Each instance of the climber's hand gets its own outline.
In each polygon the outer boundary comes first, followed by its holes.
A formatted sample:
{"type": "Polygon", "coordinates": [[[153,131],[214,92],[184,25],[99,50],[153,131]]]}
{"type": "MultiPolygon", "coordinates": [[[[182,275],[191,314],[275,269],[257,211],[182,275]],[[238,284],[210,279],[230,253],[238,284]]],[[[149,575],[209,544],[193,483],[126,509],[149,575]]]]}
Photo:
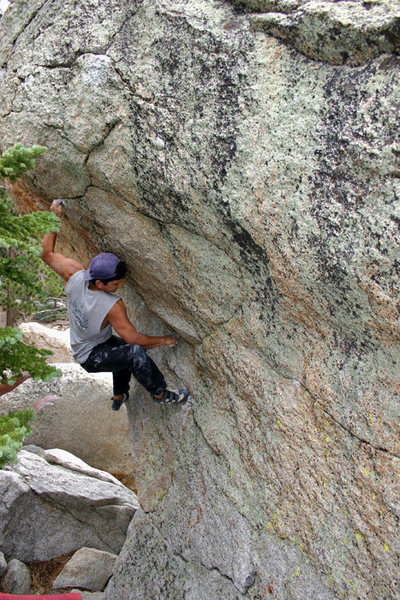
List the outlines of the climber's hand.
{"type": "Polygon", "coordinates": [[[50,211],[55,213],[60,218],[63,212],[63,209],[66,205],[64,200],[62,199],[54,199],[50,207],[50,211]]]}
{"type": "Polygon", "coordinates": [[[177,336],[173,335],[167,335],[169,336],[165,336],[165,345],[168,346],[176,346],[177,342],[177,336]]]}
{"type": "Polygon", "coordinates": [[[53,406],[54,404],[53,400],[57,400],[60,398],[56,395],[48,395],[38,400],[33,404],[32,408],[34,408],[36,412],[38,412],[44,408],[48,406],[53,406]]]}

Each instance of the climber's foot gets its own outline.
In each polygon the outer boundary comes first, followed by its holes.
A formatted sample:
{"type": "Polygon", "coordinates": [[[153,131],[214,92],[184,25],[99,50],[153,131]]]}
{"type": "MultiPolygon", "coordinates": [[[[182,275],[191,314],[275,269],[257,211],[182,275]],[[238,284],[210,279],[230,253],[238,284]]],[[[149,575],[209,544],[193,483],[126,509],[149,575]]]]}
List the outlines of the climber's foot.
{"type": "Polygon", "coordinates": [[[126,393],[125,394],[113,396],[111,400],[112,400],[112,410],[114,411],[118,411],[122,405],[124,403],[128,401],[129,399],[129,395],[130,394],[126,393]]]}
{"type": "Polygon", "coordinates": [[[192,399],[191,398],[190,393],[187,388],[180,388],[177,392],[167,389],[166,389],[160,394],[156,396],[153,396],[153,400],[161,404],[168,405],[173,405],[182,404],[192,399]]]}

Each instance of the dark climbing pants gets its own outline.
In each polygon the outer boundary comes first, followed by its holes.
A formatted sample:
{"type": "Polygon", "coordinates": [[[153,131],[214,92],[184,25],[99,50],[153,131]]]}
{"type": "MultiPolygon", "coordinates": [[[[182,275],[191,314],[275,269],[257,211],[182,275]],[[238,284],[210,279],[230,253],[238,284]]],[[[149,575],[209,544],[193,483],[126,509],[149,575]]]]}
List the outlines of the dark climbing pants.
{"type": "Polygon", "coordinates": [[[112,372],[113,376],[113,392],[115,396],[124,394],[129,392],[129,382],[132,374],[152,395],[159,395],[166,387],[166,383],[163,375],[154,362],[147,354],[144,348],[138,345],[127,344],[122,339],[112,335],[107,341],[94,347],[89,356],[86,362],[81,365],[86,371],[91,373],[102,372],[112,372]]]}

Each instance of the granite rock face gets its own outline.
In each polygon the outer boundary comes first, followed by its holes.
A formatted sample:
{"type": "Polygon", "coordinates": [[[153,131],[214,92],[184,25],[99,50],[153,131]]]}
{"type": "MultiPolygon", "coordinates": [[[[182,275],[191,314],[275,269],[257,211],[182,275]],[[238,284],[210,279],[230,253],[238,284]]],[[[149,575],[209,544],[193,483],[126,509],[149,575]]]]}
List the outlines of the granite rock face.
{"type": "Polygon", "coordinates": [[[181,410],[154,405],[139,388],[128,407],[139,499],[145,511],[137,514],[107,590],[107,600],[249,598],[378,600],[398,597],[400,429],[399,225],[400,221],[398,2],[202,1],[31,0],[19,11],[11,6],[0,22],[1,71],[0,138],[4,147],[18,140],[50,147],[30,177],[14,186],[14,195],[22,210],[46,207],[54,196],[69,198],[60,248],[85,262],[98,251],[115,251],[130,267],[124,295],[137,328],[148,333],[174,331],[180,334],[179,347],[151,352],[170,380],[190,384],[194,404],[181,410]]]}
{"type": "Polygon", "coordinates": [[[400,7],[398,1],[384,0],[237,0],[237,4],[244,6],[254,14],[250,19],[253,26],[284,40],[309,57],[332,64],[357,65],[365,64],[383,53],[400,53],[400,7]]]}

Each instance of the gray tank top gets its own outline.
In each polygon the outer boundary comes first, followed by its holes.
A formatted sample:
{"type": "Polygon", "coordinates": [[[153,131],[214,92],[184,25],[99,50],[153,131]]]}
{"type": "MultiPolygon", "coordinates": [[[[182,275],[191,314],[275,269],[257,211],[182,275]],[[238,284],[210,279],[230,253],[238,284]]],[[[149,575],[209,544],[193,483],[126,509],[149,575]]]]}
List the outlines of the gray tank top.
{"type": "Polygon", "coordinates": [[[109,311],[120,298],[111,293],[100,291],[93,291],[89,289],[89,282],[84,280],[85,271],[81,270],[72,275],[64,289],[68,300],[68,305],[70,329],[70,340],[72,355],[77,362],[82,364],[87,360],[92,349],[99,344],[105,342],[112,334],[112,329],[109,323],[104,329],[100,329],[103,322],[109,311]]]}

